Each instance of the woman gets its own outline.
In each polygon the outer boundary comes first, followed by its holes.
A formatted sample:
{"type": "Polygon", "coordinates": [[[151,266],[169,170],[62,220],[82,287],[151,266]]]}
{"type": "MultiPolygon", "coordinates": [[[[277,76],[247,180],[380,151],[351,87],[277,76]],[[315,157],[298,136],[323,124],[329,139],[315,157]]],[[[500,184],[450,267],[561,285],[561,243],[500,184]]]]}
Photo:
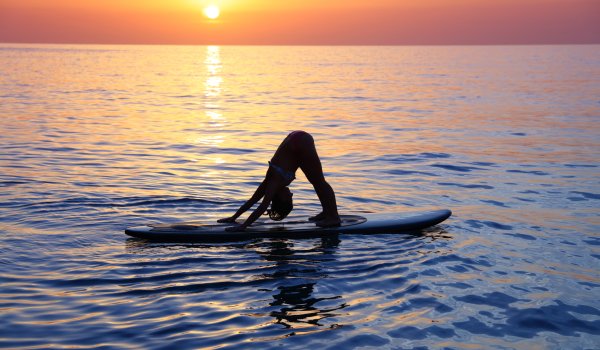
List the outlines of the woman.
{"type": "Polygon", "coordinates": [[[285,218],[293,208],[292,194],[287,186],[295,179],[295,172],[300,167],[313,186],[322,206],[322,213],[308,219],[323,227],[340,226],[340,221],[334,191],[326,181],[324,177],[320,160],[316,150],[313,137],[309,133],[302,131],[293,131],[282,142],[269,163],[269,167],[264,180],[258,187],[254,194],[247,202],[243,204],[232,217],[217,220],[221,223],[232,223],[242,214],[263,198],[261,203],[241,225],[229,227],[225,230],[232,231],[241,231],[246,229],[266,211],[271,219],[279,221],[285,218]],[[271,209],[267,210],[270,203],[271,209]]]}

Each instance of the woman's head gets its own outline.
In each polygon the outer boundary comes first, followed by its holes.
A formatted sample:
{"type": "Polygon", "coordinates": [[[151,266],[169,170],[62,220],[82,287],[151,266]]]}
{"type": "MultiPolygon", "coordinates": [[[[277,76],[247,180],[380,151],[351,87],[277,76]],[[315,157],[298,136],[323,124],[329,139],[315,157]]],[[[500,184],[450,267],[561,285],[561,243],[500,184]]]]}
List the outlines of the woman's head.
{"type": "Polygon", "coordinates": [[[290,213],[293,208],[292,194],[288,187],[284,187],[276,193],[271,202],[271,209],[266,211],[271,219],[277,221],[283,220],[290,213]]]}

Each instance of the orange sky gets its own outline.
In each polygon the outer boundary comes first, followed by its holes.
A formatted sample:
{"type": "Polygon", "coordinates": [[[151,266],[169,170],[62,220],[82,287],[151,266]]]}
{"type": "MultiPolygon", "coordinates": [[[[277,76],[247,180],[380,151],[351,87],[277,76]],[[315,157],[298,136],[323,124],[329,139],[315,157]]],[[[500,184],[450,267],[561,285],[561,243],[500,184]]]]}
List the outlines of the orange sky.
{"type": "Polygon", "coordinates": [[[600,0],[214,0],[0,0],[0,42],[144,44],[414,44],[533,44],[600,43],[600,0]],[[203,7],[211,3],[221,6],[221,17],[213,22],[202,15],[203,7]]]}

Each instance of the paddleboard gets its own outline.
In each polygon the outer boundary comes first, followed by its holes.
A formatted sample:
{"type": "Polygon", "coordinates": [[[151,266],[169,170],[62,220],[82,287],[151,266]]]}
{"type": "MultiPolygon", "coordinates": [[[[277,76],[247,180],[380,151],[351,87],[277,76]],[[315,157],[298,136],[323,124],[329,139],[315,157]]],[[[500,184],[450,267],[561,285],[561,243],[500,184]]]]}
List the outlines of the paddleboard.
{"type": "Polygon", "coordinates": [[[237,241],[257,238],[302,238],[323,237],[334,234],[366,234],[389,233],[404,233],[417,231],[437,224],[442,222],[452,215],[450,210],[444,209],[443,210],[378,214],[350,215],[341,215],[342,222],[339,227],[323,228],[316,226],[314,222],[306,220],[274,221],[257,221],[242,232],[228,232],[224,229],[232,224],[211,224],[195,221],[166,224],[153,224],[128,228],[124,231],[128,236],[158,241],[184,241],[195,242],[237,241]]]}

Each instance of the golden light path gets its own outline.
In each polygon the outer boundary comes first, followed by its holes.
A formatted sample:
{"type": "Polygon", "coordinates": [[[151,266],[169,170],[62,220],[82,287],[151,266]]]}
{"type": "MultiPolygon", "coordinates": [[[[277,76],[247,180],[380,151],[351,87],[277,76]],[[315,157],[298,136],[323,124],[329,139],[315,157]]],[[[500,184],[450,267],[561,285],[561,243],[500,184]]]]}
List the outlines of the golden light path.
{"type": "MultiPolygon", "coordinates": [[[[207,75],[206,76],[204,93],[205,101],[205,114],[209,119],[209,125],[213,128],[218,129],[223,126],[224,118],[221,112],[219,100],[221,93],[221,85],[223,80],[220,74],[221,69],[220,46],[206,46],[206,53],[205,63],[207,75]]],[[[224,142],[224,138],[222,134],[218,133],[211,136],[205,136],[198,140],[202,143],[216,146],[224,142]]],[[[214,163],[225,163],[224,158],[218,157],[214,159],[214,163]]]]}

